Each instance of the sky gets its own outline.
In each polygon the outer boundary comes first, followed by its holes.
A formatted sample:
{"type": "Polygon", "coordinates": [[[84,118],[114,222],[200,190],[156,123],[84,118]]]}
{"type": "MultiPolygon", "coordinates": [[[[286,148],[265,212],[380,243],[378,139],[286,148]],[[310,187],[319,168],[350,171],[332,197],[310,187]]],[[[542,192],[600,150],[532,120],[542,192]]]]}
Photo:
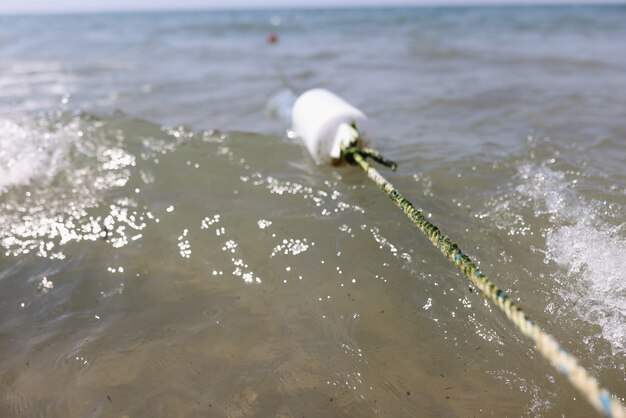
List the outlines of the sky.
{"type": "Polygon", "coordinates": [[[554,4],[585,4],[622,3],[626,1],[614,0],[397,0],[393,1],[375,0],[0,0],[0,14],[25,13],[53,13],[142,10],[164,10],[205,9],[236,9],[281,7],[285,8],[302,7],[335,7],[401,5],[443,5],[466,4],[554,4]]]}

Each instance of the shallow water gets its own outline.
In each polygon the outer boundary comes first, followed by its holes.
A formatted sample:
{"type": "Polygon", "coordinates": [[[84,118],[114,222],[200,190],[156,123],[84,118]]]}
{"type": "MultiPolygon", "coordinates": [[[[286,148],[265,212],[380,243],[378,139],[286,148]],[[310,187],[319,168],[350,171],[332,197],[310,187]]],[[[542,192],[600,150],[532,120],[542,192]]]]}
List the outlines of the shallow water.
{"type": "Polygon", "coordinates": [[[474,8],[248,12],[0,17],[0,283],[0,415],[5,416],[547,416],[591,416],[593,410],[467,282],[355,168],[316,166],[299,143],[286,135],[287,124],[273,115],[273,98],[284,91],[283,78],[300,90],[321,85],[335,90],[368,113],[376,146],[401,166],[387,177],[467,252],[541,324],[618,396],[626,396],[626,263],[626,197],[626,9],[622,7],[564,8],[474,8]],[[264,43],[270,30],[279,33],[277,46],[264,43]]]}

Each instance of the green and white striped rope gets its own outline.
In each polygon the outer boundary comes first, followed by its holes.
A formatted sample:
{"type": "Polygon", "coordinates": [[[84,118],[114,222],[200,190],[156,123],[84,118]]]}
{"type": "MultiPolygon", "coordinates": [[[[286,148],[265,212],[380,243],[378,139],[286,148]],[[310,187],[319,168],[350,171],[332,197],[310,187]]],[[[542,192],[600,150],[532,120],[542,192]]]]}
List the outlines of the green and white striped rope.
{"type": "Polygon", "coordinates": [[[544,331],[527,316],[519,305],[482,273],[476,265],[450,238],[446,236],[404,197],[374,168],[365,159],[369,157],[395,171],[396,164],[384,158],[376,151],[360,147],[358,139],[347,147],[342,147],[342,159],[353,165],[361,167],[378,186],[430,240],[434,246],[440,250],[446,258],[453,262],[464,275],[490,300],[503,311],[506,316],[523,334],[534,342],[538,351],[579,390],[598,411],[608,417],[617,418],[626,418],[626,410],[620,401],[606,390],[600,387],[599,382],[582,367],[574,356],[564,350],[554,337],[544,331]]]}

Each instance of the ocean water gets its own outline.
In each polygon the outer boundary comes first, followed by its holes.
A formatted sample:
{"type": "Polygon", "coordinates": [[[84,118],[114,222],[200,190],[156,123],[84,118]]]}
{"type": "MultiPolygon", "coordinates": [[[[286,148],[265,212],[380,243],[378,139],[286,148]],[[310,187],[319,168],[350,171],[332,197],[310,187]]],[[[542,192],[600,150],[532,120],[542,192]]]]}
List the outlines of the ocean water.
{"type": "Polygon", "coordinates": [[[591,407],[433,247],[356,168],[316,166],[280,116],[290,88],[300,91],[319,86],[332,89],[363,110],[371,119],[370,139],[383,154],[399,162],[398,172],[382,172],[439,227],[480,263],[481,269],[508,292],[617,396],[626,394],[626,7],[579,7],[443,8],[150,13],[0,17],[0,416],[80,416],[351,417],[594,416],[591,407]],[[277,33],[278,43],[267,44],[268,33],[277,33]]]}

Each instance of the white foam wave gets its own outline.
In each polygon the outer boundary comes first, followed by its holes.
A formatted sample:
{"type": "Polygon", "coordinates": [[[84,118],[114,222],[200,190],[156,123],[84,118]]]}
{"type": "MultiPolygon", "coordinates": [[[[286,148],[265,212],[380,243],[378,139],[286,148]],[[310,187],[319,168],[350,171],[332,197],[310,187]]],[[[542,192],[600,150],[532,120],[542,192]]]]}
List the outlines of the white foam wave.
{"type": "Polygon", "coordinates": [[[610,342],[614,353],[626,351],[626,256],[626,243],[625,224],[611,225],[599,218],[598,203],[577,194],[565,175],[546,166],[524,165],[519,170],[523,183],[516,189],[524,196],[530,198],[536,216],[548,214],[552,226],[546,229],[546,246],[545,257],[547,261],[555,263],[565,270],[569,279],[562,282],[564,292],[567,298],[575,303],[576,313],[587,322],[600,325],[602,337],[610,342]]]}
{"type": "Polygon", "coordinates": [[[76,137],[76,132],[68,132],[68,130],[77,130],[70,126],[53,133],[46,132],[19,125],[11,120],[0,120],[0,192],[5,191],[10,187],[28,184],[34,178],[51,178],[64,164],[63,162],[67,157],[70,138],[76,137]]]}
{"type": "Polygon", "coordinates": [[[116,247],[124,245],[132,238],[123,231],[138,231],[145,227],[141,213],[135,210],[132,199],[119,199],[109,206],[109,215],[94,217],[89,215],[88,210],[99,205],[107,191],[124,186],[130,178],[132,168],[136,163],[136,157],[121,147],[124,139],[118,131],[109,132],[101,121],[92,121],[88,118],[59,114],[41,119],[24,119],[18,123],[8,120],[0,120],[0,209],[0,246],[5,249],[5,255],[17,255],[35,251],[39,256],[54,258],[65,257],[58,247],[72,241],[95,240],[103,237],[116,247]]]}

